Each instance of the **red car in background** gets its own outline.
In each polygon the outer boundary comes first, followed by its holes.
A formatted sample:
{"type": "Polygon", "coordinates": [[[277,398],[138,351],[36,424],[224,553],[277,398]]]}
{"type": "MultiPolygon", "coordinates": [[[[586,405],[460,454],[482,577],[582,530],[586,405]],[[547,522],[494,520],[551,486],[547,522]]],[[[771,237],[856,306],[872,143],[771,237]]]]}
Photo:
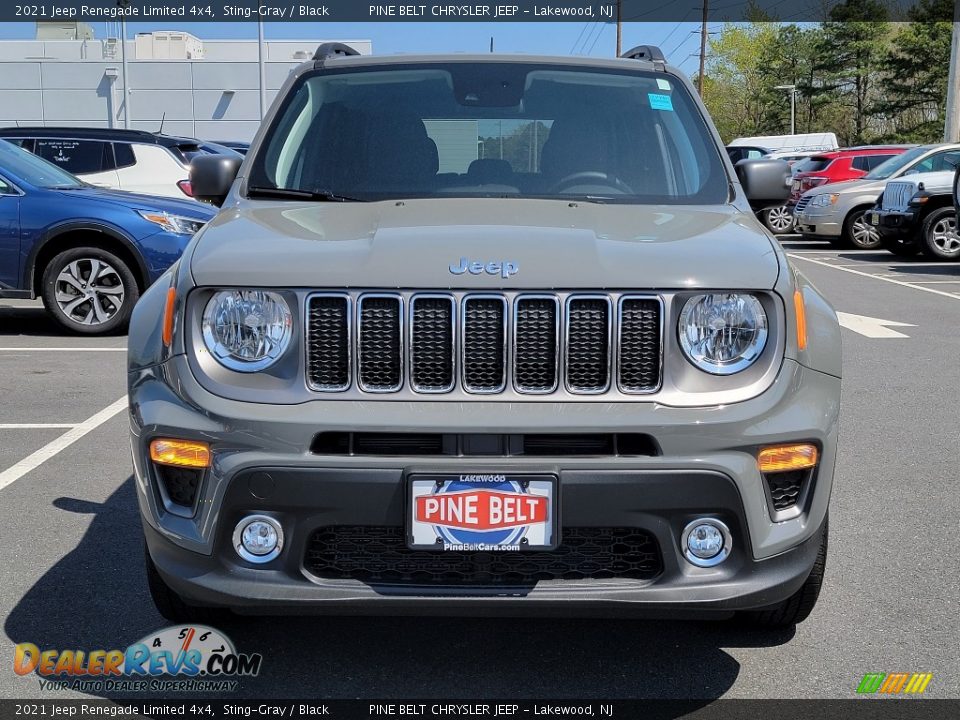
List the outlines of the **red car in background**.
{"type": "Polygon", "coordinates": [[[829,152],[819,153],[799,162],[794,166],[796,170],[793,175],[791,196],[788,205],[795,205],[803,193],[815,187],[825,184],[858,179],[877,166],[891,157],[901,154],[912,145],[888,145],[886,146],[867,146],[848,148],[829,152]]]}

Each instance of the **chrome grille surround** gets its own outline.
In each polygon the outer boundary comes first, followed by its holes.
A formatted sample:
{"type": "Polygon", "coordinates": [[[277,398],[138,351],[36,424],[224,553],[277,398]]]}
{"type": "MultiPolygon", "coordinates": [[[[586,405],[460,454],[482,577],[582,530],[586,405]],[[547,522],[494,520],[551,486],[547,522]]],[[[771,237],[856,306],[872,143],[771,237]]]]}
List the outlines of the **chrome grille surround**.
{"type": "Polygon", "coordinates": [[[364,293],[358,298],[356,328],[357,381],[360,389],[369,393],[388,393],[398,391],[403,385],[405,360],[403,334],[403,299],[401,295],[392,293],[364,293]],[[391,311],[387,309],[392,302],[396,302],[396,321],[388,313],[384,319],[380,316],[391,311]],[[380,315],[373,316],[377,309],[371,309],[365,320],[366,306],[380,304],[380,315]],[[373,358],[383,352],[389,352],[388,356],[373,358]],[[385,381],[377,380],[386,377],[385,381]]]}
{"type": "MultiPolygon", "coordinates": [[[[351,298],[347,293],[322,292],[310,294],[306,300],[305,345],[308,389],[319,392],[342,392],[351,388],[353,371],[353,354],[351,344],[353,325],[352,316],[353,306],[351,298]],[[317,375],[329,374],[329,370],[319,367],[323,362],[316,352],[312,352],[312,344],[321,327],[323,318],[315,318],[314,313],[314,301],[324,301],[327,300],[342,301],[345,306],[343,314],[345,319],[345,327],[328,328],[323,331],[335,330],[338,335],[344,335],[345,365],[345,381],[338,383],[317,382],[317,375]]],[[[330,350],[338,354],[341,349],[336,347],[330,350]]]]}
{"type": "Polygon", "coordinates": [[[506,388],[507,376],[507,359],[508,345],[507,341],[508,307],[507,299],[501,294],[472,293],[463,297],[461,304],[460,328],[461,380],[462,386],[465,391],[472,394],[494,394],[502,392],[506,388]],[[485,332],[484,337],[472,337],[467,334],[478,320],[469,321],[470,305],[485,304],[487,313],[497,305],[501,308],[499,325],[481,329],[485,332]],[[483,367],[471,367],[481,355],[472,347],[476,341],[482,341],[497,338],[502,345],[499,354],[494,347],[492,353],[488,353],[487,348],[475,348],[486,356],[482,359],[483,367]],[[477,383],[471,381],[473,373],[490,373],[497,382],[477,383]],[[498,364],[500,368],[499,377],[495,376],[498,364]]]}
{"type": "Polygon", "coordinates": [[[613,351],[611,353],[613,320],[612,303],[609,296],[604,294],[577,294],[567,297],[564,318],[564,381],[568,391],[575,394],[603,394],[611,388],[612,361],[613,351]],[[586,383],[573,381],[572,377],[575,373],[585,379],[594,372],[599,380],[602,373],[602,382],[586,383]],[[587,345],[584,352],[570,351],[574,342],[587,345]],[[581,311],[595,316],[601,312],[606,317],[582,317],[581,311]],[[582,311],[574,308],[581,305],[588,306],[582,311]],[[584,339],[580,335],[593,336],[584,339]],[[603,340],[602,346],[597,342],[603,340]],[[574,334],[579,336],[574,340],[574,334]]]}
{"type": "MultiPolygon", "coordinates": [[[[412,296],[409,302],[408,332],[409,336],[409,373],[411,388],[418,393],[445,393],[450,391],[456,386],[457,360],[456,323],[457,306],[455,298],[447,294],[418,293],[412,296]],[[426,334],[417,335],[416,330],[427,321],[418,315],[419,306],[428,303],[434,306],[434,315],[444,312],[440,309],[444,303],[449,306],[449,341],[445,338],[427,338],[426,334]],[[448,342],[449,346],[445,351],[448,355],[449,363],[443,358],[431,358],[425,362],[417,362],[421,352],[426,352],[426,344],[431,342],[434,346],[448,342]],[[424,374],[439,374],[449,374],[448,382],[422,382],[424,374]],[[441,366],[449,364],[448,369],[441,366]]],[[[434,317],[430,324],[438,325],[440,330],[446,330],[440,324],[443,318],[441,313],[440,318],[434,317]]]]}
{"type": "MultiPolygon", "coordinates": [[[[513,302],[513,313],[512,336],[513,362],[512,366],[515,391],[525,394],[547,394],[555,392],[559,384],[560,372],[561,309],[559,297],[553,295],[521,294],[513,302]],[[542,383],[525,383],[520,378],[528,372],[537,372],[535,365],[545,366],[538,372],[546,372],[548,363],[542,361],[538,363],[521,358],[518,348],[526,329],[521,327],[529,321],[523,314],[521,304],[539,304],[543,308],[552,307],[553,317],[552,323],[553,339],[550,343],[547,338],[542,338],[540,342],[544,346],[540,351],[552,354],[552,381],[542,383]]],[[[529,332],[543,334],[544,328],[531,328],[529,332]]]]}
{"type": "MultiPolygon", "coordinates": [[[[398,394],[403,397],[446,394],[464,399],[478,395],[551,396],[600,400],[603,395],[648,395],[660,391],[663,380],[666,310],[664,297],[654,293],[575,291],[398,291],[334,290],[305,293],[304,309],[306,386],[310,391],[358,398],[368,394],[398,394]],[[347,303],[349,384],[333,387],[321,386],[310,380],[317,375],[316,321],[313,314],[314,298],[334,298],[347,303]],[[495,382],[470,371],[477,358],[470,357],[469,325],[484,308],[497,307],[495,332],[487,326],[474,336],[479,344],[494,339],[495,356],[488,353],[485,360],[495,375],[495,382]],[[371,299],[395,301],[397,309],[393,344],[365,342],[364,318],[370,323],[371,299]],[[430,315],[431,328],[426,343],[449,342],[449,361],[442,357],[440,363],[427,363],[441,368],[444,380],[452,372],[453,383],[436,384],[437,373],[424,369],[422,338],[416,337],[417,330],[430,315]],[[389,348],[393,359],[399,355],[400,364],[391,384],[371,383],[370,365],[374,349],[389,348]],[[577,347],[589,349],[592,342],[582,334],[571,341],[571,306],[573,310],[573,334],[586,329],[586,335],[602,338],[601,349],[586,361],[596,382],[585,382],[576,373],[571,377],[571,360],[579,361],[577,347]],[[629,380],[637,370],[635,358],[632,367],[621,366],[621,355],[630,340],[623,340],[626,331],[633,338],[641,332],[641,361],[650,363],[639,376],[655,380],[655,384],[638,384],[629,380]],[[538,372],[525,372],[517,347],[543,352],[538,372]],[[655,320],[647,313],[642,325],[623,312],[624,304],[637,301],[659,316],[655,320]],[[544,310],[552,305],[553,332],[552,337],[552,368],[545,338],[544,310]],[[441,333],[443,313],[437,314],[437,301],[450,303],[451,332],[441,333]],[[540,316],[536,324],[523,329],[522,311],[540,316]],[[525,382],[529,377],[545,377],[551,384],[525,382]],[[600,308],[602,323],[588,316],[600,308]],[[433,313],[427,311],[423,301],[431,301],[433,313]],[[423,382],[424,377],[434,378],[432,383],[423,382]],[[531,333],[538,337],[530,342],[531,333]]],[[[336,349],[324,351],[327,356],[340,357],[336,349]]],[[[385,328],[375,326],[381,337],[385,328]]]]}

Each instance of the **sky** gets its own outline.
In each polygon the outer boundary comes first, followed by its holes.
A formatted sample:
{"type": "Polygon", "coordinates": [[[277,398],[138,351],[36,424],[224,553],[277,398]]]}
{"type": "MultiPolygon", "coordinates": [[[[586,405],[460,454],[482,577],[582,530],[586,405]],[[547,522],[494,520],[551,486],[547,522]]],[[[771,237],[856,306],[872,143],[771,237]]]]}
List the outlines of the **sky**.
{"type": "MultiPolygon", "coordinates": [[[[534,54],[577,54],[597,56],[613,55],[615,48],[615,24],[595,22],[485,23],[417,23],[413,22],[351,23],[267,22],[265,26],[266,39],[372,40],[374,53],[379,54],[422,52],[488,52],[492,35],[496,52],[522,52],[534,54]]],[[[659,22],[655,23],[624,23],[622,44],[625,49],[641,44],[660,45],[670,63],[690,72],[696,71],[700,24],[695,22],[659,22]]],[[[255,39],[257,35],[256,23],[169,23],[128,23],[128,35],[132,38],[135,33],[159,30],[183,30],[203,39],[255,39]]],[[[0,23],[0,39],[34,39],[36,26],[32,23],[0,23]]],[[[106,36],[106,23],[92,23],[98,39],[106,36]]]]}

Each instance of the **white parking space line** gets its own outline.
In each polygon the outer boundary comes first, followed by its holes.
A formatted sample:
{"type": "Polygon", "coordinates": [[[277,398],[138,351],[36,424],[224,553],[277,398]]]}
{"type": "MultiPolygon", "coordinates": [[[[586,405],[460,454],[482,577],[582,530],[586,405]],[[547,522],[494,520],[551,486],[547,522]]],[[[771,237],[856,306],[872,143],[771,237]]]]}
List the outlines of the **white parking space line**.
{"type": "Polygon", "coordinates": [[[127,352],[127,347],[105,347],[101,348],[87,347],[47,347],[25,346],[23,347],[0,347],[0,352],[127,352]]]}
{"type": "Polygon", "coordinates": [[[126,395],[110,405],[74,427],[62,435],[4,471],[0,473],[0,490],[10,485],[63,450],[79,440],[126,408],[128,403],[126,395]]]}
{"type": "Polygon", "coordinates": [[[852,268],[839,266],[816,259],[807,257],[800,256],[794,253],[787,253],[789,257],[809,262],[825,267],[862,276],[907,287],[926,292],[958,300],[960,300],[960,295],[922,286],[907,282],[861,271],[852,268]]]}
{"type": "Polygon", "coordinates": [[[62,424],[40,423],[22,423],[18,424],[14,423],[0,423],[0,430],[44,429],[71,429],[76,427],[76,424],[62,424]]]}

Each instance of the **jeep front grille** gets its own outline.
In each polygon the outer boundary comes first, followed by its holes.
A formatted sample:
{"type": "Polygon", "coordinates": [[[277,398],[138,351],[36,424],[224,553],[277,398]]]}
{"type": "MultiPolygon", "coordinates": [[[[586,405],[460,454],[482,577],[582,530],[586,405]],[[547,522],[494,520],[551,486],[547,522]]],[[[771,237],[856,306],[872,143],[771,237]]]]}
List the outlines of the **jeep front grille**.
{"type": "Polygon", "coordinates": [[[512,392],[523,395],[553,394],[596,395],[607,393],[642,394],[655,392],[661,386],[663,303],[659,296],[631,294],[563,293],[481,293],[323,292],[309,295],[306,305],[306,361],[308,386],[318,392],[345,392],[354,388],[361,393],[455,393],[476,395],[512,392]]]}
{"type": "Polygon", "coordinates": [[[504,553],[448,553],[426,550],[412,550],[407,547],[404,528],[389,526],[341,526],[318,527],[308,538],[304,553],[303,565],[307,572],[320,579],[355,580],[375,585],[440,586],[516,586],[533,585],[541,581],[599,580],[616,578],[651,581],[663,572],[662,553],[653,534],[643,529],[626,527],[562,527],[560,546],[553,552],[523,551],[504,553]]]}
{"type": "Polygon", "coordinates": [[[882,198],[881,207],[884,209],[903,210],[907,208],[910,200],[915,192],[913,182],[889,182],[886,186],[882,198]]]}

